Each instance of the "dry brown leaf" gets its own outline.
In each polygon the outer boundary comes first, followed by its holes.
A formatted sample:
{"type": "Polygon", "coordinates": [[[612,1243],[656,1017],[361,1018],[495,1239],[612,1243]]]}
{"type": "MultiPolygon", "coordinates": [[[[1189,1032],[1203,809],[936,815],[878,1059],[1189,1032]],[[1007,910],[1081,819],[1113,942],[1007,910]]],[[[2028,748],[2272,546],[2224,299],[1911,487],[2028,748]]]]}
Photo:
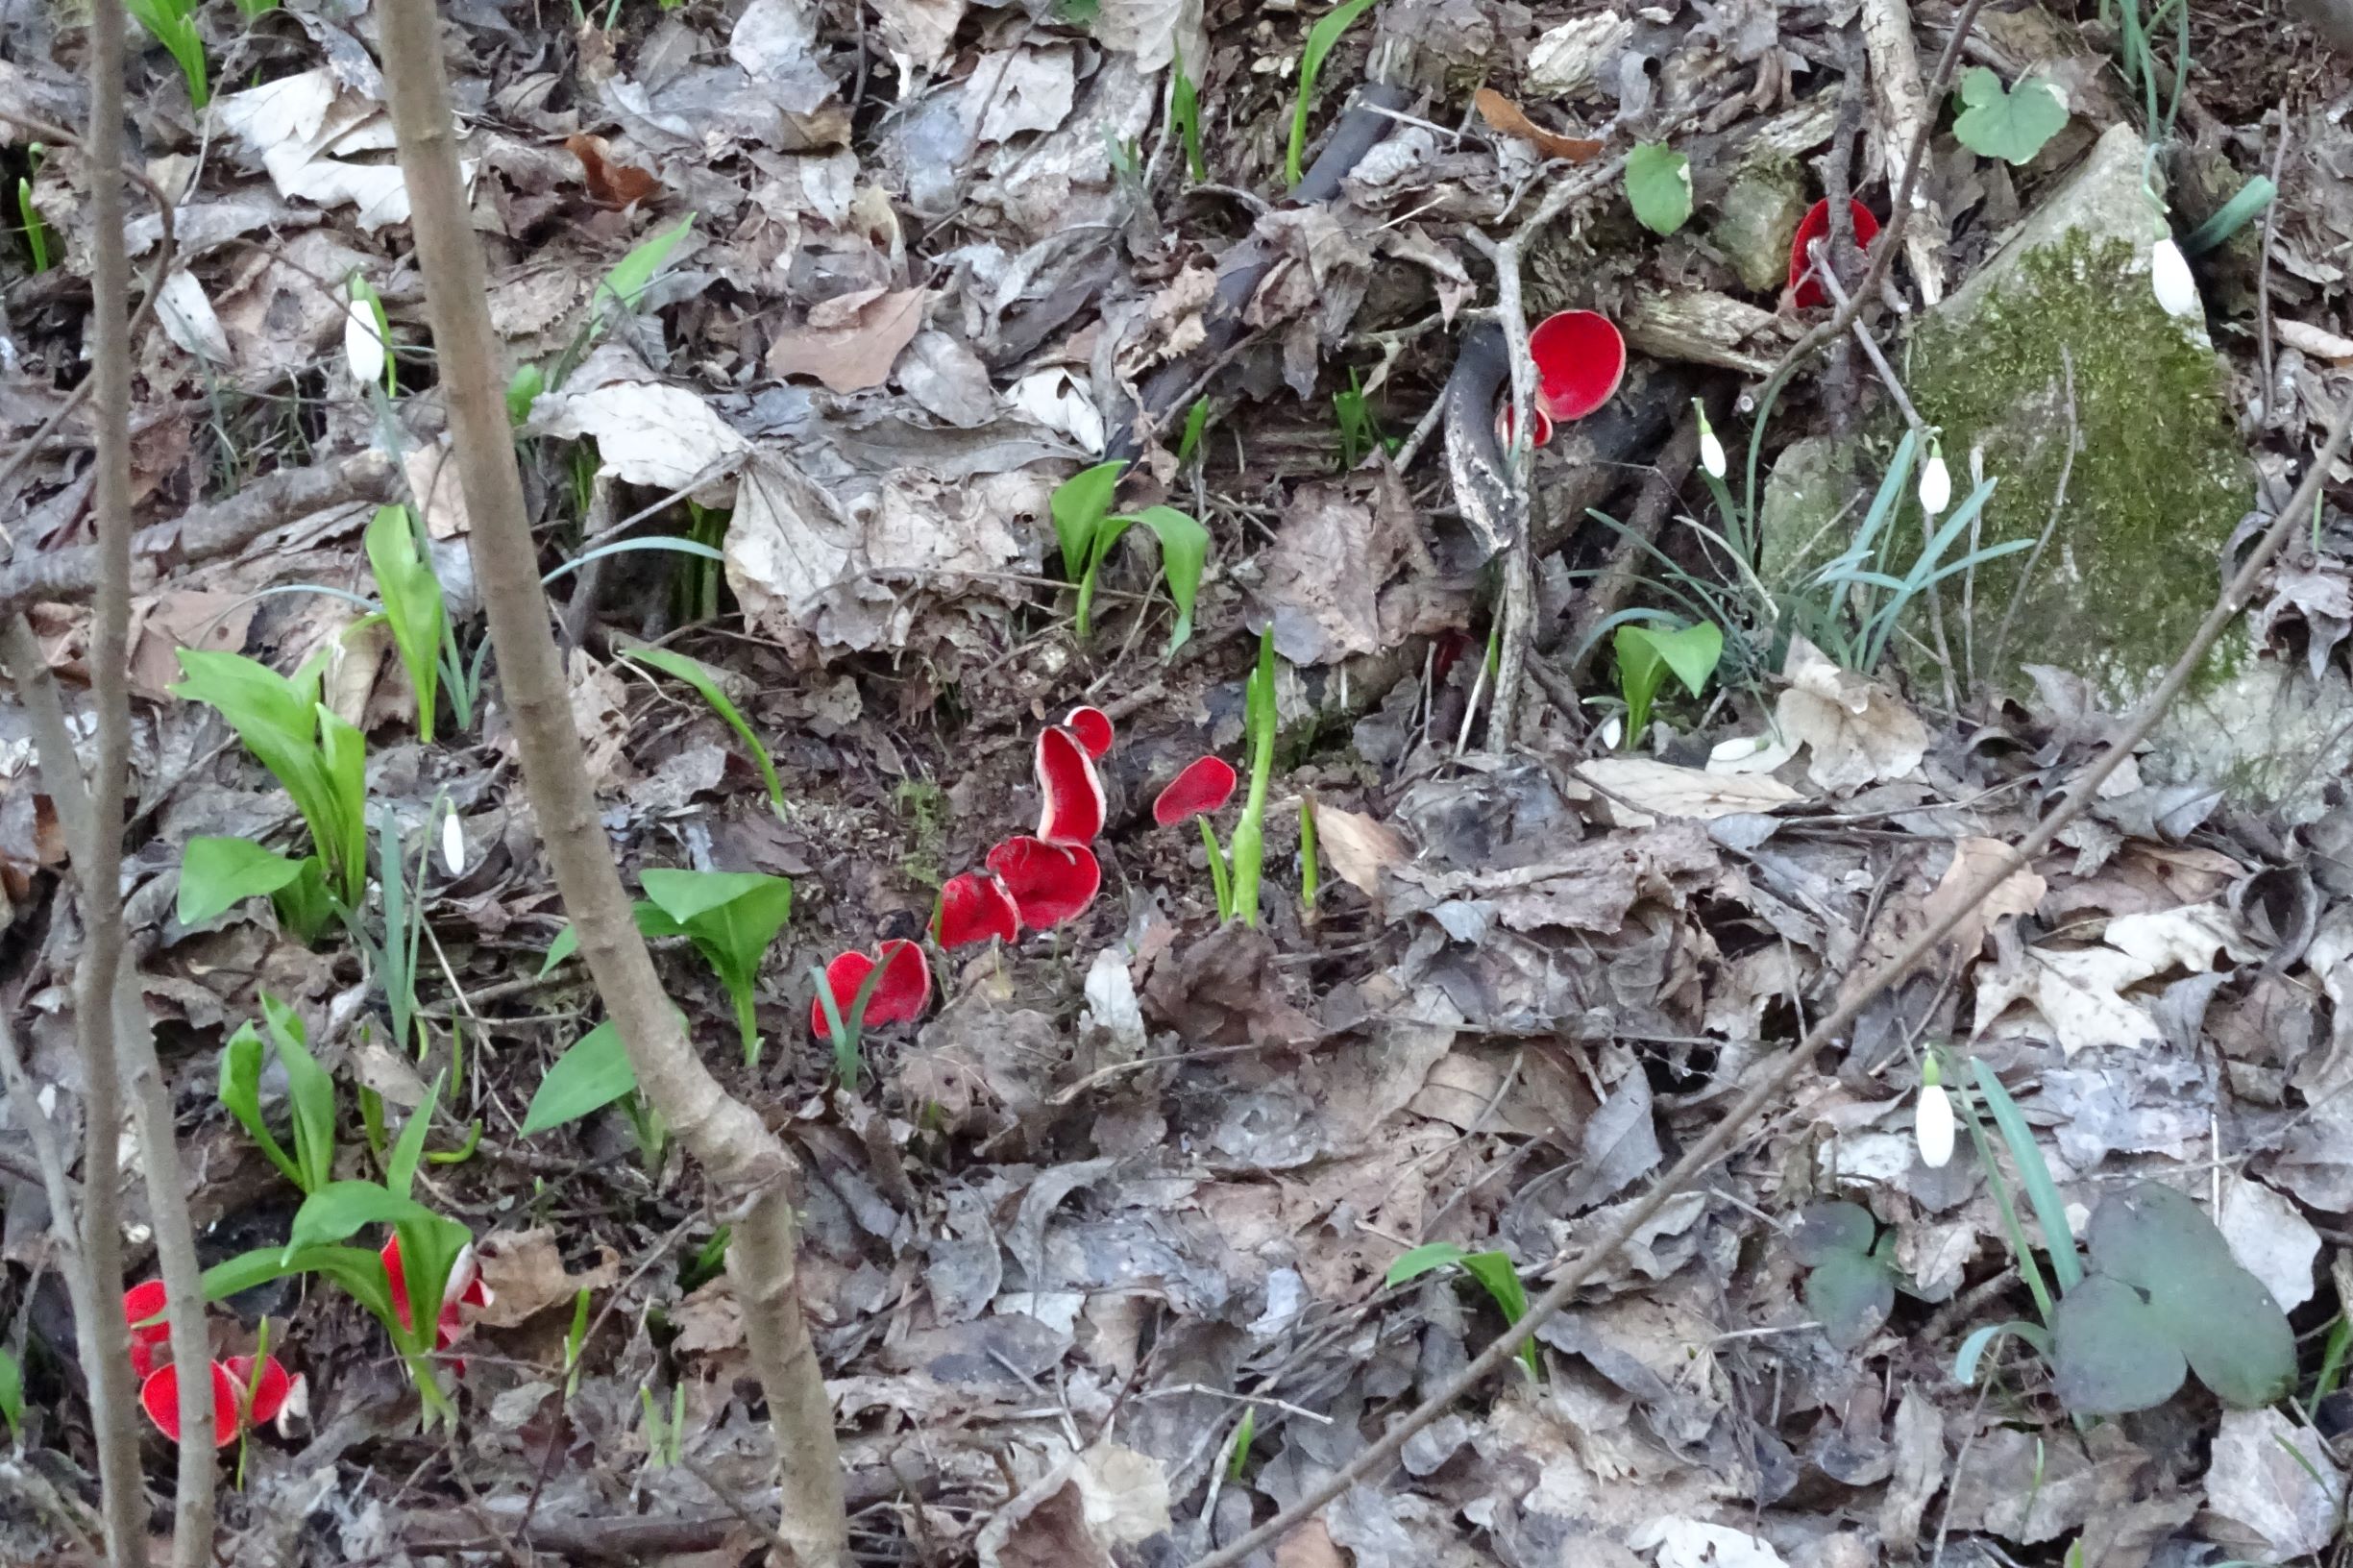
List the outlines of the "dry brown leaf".
{"type": "Polygon", "coordinates": [[[1777,709],[1777,723],[1785,739],[1809,746],[1808,779],[1824,790],[1851,790],[1875,781],[1899,779],[1913,772],[1925,754],[1929,737],[1926,726],[1901,700],[1860,674],[1838,666],[1802,637],[1794,637],[1781,674],[1791,684],[1781,695],[1777,709]]]}
{"type": "Polygon", "coordinates": [[[1333,1541],[1320,1518],[1311,1517],[1275,1542],[1272,1557],[1277,1568],[1344,1568],[1346,1559],[1333,1541]]]}
{"type": "Polygon", "coordinates": [[[1381,906],[1381,873],[1387,868],[1408,861],[1413,852],[1403,836],[1394,829],[1371,817],[1314,802],[1312,809],[1321,857],[1336,875],[1366,895],[1378,914],[1381,906]]]}
{"type": "Polygon", "coordinates": [[[484,1237],[477,1249],[483,1282],[491,1292],[492,1302],[481,1311],[478,1321],[494,1329],[514,1328],[556,1305],[571,1305],[579,1289],[608,1290],[619,1278],[620,1259],[611,1247],[601,1247],[599,1262],[576,1275],[567,1272],[556,1246],[553,1230],[542,1227],[521,1232],[497,1234],[484,1237]]]}
{"type": "Polygon", "coordinates": [[[183,676],[176,650],[183,648],[222,651],[240,651],[259,602],[251,596],[198,589],[178,589],[132,601],[130,682],[135,690],[153,700],[162,701],[165,689],[183,676]]]}
{"type": "Polygon", "coordinates": [[[1599,155],[1603,145],[1601,140],[1569,136],[1546,130],[1529,118],[1515,103],[1492,87],[1481,87],[1475,95],[1475,107],[1491,129],[1532,143],[1545,159],[1563,159],[1582,164],[1599,155]]]}
{"type": "Polygon", "coordinates": [[[2325,330],[2291,319],[2280,319],[2273,322],[2273,331],[2280,342],[2311,356],[2335,361],[2353,358],[2353,340],[2325,330]]]}
{"type": "Polygon", "coordinates": [[[592,200],[608,207],[619,208],[650,199],[663,192],[663,183],[653,173],[611,159],[609,146],[600,137],[576,133],[564,138],[563,145],[581,162],[584,181],[592,200]]]}
{"type": "Polygon", "coordinates": [[[1639,827],[1651,825],[1652,815],[1707,821],[1733,814],[1772,812],[1779,806],[1804,798],[1800,793],[1768,774],[1721,774],[1640,757],[1604,757],[1582,763],[1575,770],[1576,775],[1605,793],[1617,826],[1639,827]]]}
{"type": "Polygon", "coordinates": [[[887,380],[897,357],[922,325],[924,289],[863,290],[813,307],[804,325],[781,329],[769,350],[765,367],[775,376],[813,375],[833,392],[846,393],[878,386],[887,380]]]}
{"type": "MultiPolygon", "coordinates": [[[[2044,878],[2023,867],[2004,877],[1947,937],[1964,958],[1976,955],[1994,923],[2001,918],[2033,914],[2048,888],[2044,878]]],[[[1978,836],[1955,839],[1953,858],[1943,877],[1923,902],[1923,916],[1928,924],[1938,923],[1980,878],[2007,859],[2008,847],[2002,841],[1978,836]]]]}

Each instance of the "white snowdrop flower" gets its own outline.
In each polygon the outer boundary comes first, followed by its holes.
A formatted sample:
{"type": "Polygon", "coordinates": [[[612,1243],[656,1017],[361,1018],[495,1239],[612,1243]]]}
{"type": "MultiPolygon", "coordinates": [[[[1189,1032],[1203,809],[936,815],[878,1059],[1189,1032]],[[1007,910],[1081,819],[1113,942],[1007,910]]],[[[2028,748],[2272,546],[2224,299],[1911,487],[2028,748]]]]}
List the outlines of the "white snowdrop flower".
{"type": "Polygon", "coordinates": [[[382,379],[386,355],[385,345],[376,318],[375,306],[367,297],[355,291],[349,299],[343,337],[347,362],[355,380],[363,387],[376,383],[382,379]]]}
{"type": "Polygon", "coordinates": [[[1702,466],[1710,477],[1720,479],[1725,477],[1727,466],[1725,451],[1710,423],[1700,401],[1694,398],[1693,406],[1699,428],[1699,453],[1702,466]]]}
{"type": "Polygon", "coordinates": [[[1617,749],[1624,732],[1624,723],[1619,715],[1612,714],[1605,719],[1598,731],[1597,738],[1604,749],[1612,750],[1617,749]]]}
{"type": "Polygon", "coordinates": [[[1941,444],[1932,439],[1929,459],[1923,469],[1919,483],[1918,498],[1924,513],[1932,518],[1940,515],[1950,503],[1951,484],[1949,474],[1941,451],[1941,444]]]}
{"type": "Polygon", "coordinates": [[[1931,1168],[1943,1168],[1949,1161],[1954,1150],[1955,1123],[1949,1094],[1941,1082],[1941,1071],[1935,1056],[1931,1054],[1924,1061],[1923,1081],[1916,1108],[1916,1137],[1923,1163],[1931,1168]]]}
{"type": "Polygon", "coordinates": [[[2150,273],[2155,297],[2163,309],[2176,317],[2196,315],[2202,310],[2195,282],[2186,260],[2170,237],[2158,240],[2150,252],[2150,273]]]}
{"type": "Polygon", "coordinates": [[[444,816],[441,845],[443,861],[452,876],[462,874],[465,857],[465,841],[458,815],[453,810],[444,816]]]}

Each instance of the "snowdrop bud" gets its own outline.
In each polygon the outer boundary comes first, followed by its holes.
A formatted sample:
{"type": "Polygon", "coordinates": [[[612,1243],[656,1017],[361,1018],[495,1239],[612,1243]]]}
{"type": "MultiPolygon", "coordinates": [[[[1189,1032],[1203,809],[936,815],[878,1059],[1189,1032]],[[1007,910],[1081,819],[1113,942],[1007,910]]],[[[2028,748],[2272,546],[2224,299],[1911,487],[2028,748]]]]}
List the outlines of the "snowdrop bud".
{"type": "Polygon", "coordinates": [[[1941,443],[1932,439],[1929,458],[1921,475],[1918,493],[1920,504],[1924,514],[1931,518],[1941,515],[1950,502],[1951,485],[1949,471],[1941,451],[1941,443]]]}
{"type": "Polygon", "coordinates": [[[1941,1083],[1941,1073],[1935,1057],[1931,1054],[1924,1063],[1923,1079],[1916,1109],[1916,1136],[1923,1163],[1932,1168],[1943,1168],[1951,1158],[1955,1138],[1954,1118],[1948,1092],[1941,1083]]]}
{"type": "Polygon", "coordinates": [[[2191,316],[2202,312],[2196,284],[2188,264],[2175,243],[2169,237],[2158,240],[2150,252],[2150,273],[2155,297],[2163,309],[2172,316],[2191,316]]]}
{"type": "Polygon", "coordinates": [[[1719,479],[1723,478],[1727,471],[1725,452],[1705,414],[1703,407],[1699,399],[1693,399],[1693,406],[1699,429],[1699,456],[1703,467],[1708,475],[1719,479]]]}
{"type": "Polygon", "coordinates": [[[464,869],[465,844],[462,828],[457,814],[453,810],[444,816],[441,845],[443,858],[449,873],[453,876],[461,874],[464,869]]]}
{"type": "Polygon", "coordinates": [[[348,301],[344,336],[344,348],[349,367],[355,380],[364,388],[382,379],[385,361],[385,345],[376,319],[375,306],[367,297],[355,291],[348,301]]]}

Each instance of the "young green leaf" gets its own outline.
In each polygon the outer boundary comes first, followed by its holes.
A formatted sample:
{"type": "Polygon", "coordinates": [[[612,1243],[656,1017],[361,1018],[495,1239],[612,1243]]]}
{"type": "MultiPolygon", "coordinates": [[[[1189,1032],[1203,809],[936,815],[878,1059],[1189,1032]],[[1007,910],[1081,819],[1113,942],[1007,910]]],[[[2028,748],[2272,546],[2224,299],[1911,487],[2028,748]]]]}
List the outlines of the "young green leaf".
{"type": "Polygon", "coordinates": [[[748,1064],[756,1064],[759,1052],[753,995],[760,961],[792,912],[792,884],[788,879],[758,873],[656,869],[642,872],[641,885],[656,910],[688,938],[719,976],[733,1000],[748,1064]]]}
{"type": "Polygon", "coordinates": [[[1190,178],[1197,184],[1208,180],[1199,124],[1199,103],[1196,85],[1179,51],[1172,61],[1171,120],[1178,133],[1190,178]]]}
{"type": "Polygon", "coordinates": [[[633,1090],[638,1085],[618,1027],[609,1018],[581,1037],[549,1067],[531,1100],[520,1132],[527,1137],[560,1126],[594,1113],[633,1090]]]}
{"type": "Polygon", "coordinates": [[[197,0],[126,0],[125,8],[149,34],[171,54],[185,79],[193,110],[203,110],[210,99],[203,41],[193,19],[197,0]]]}
{"type": "Polygon", "coordinates": [[[439,659],[445,635],[446,612],[441,587],[429,560],[420,550],[412,513],[404,504],[380,507],[362,538],[385,610],[387,624],[415,696],[418,740],[430,745],[438,695],[439,659]]]}
{"type": "Polygon", "coordinates": [[[307,1049],[306,1032],[298,1013],[266,991],[261,993],[264,1023],[287,1078],[295,1145],[295,1163],[301,1172],[299,1183],[306,1192],[314,1192],[331,1181],[334,1147],[334,1090],[331,1077],[307,1049]]]}
{"type": "Polygon", "coordinates": [[[5,1422],[12,1443],[21,1441],[21,1425],[24,1407],[21,1370],[14,1357],[4,1348],[0,1348],[0,1422],[5,1422]]]}
{"type": "Polygon", "coordinates": [[[1200,583],[1213,544],[1209,530],[1192,516],[1167,505],[1154,505],[1121,522],[1141,522],[1157,536],[1160,545],[1162,574],[1178,613],[1164,653],[1172,653],[1191,638],[1193,610],[1200,583]]]}
{"type": "Polygon", "coordinates": [[[316,701],[325,656],[314,657],[291,679],[242,654],[183,649],[178,651],[184,678],[170,689],[173,695],[216,708],[247,747],[284,787],[308,825],[333,892],[349,906],[356,906],[364,890],[364,739],[350,725],[316,701]]]}
{"type": "Polygon", "coordinates": [[[437,1073],[423,1099],[410,1112],[385,1162],[385,1187],[402,1197],[409,1195],[416,1170],[424,1155],[424,1144],[430,1126],[432,1114],[439,1102],[446,1075],[437,1073]]]}
{"type": "Polygon", "coordinates": [[[1613,636],[1622,694],[1627,705],[1626,745],[1635,746],[1647,729],[1654,698],[1667,674],[1674,673],[1694,698],[1700,695],[1723,655],[1723,630],[1712,623],[1703,622],[1670,632],[1644,625],[1622,625],[1613,636]]]}
{"type": "Polygon", "coordinates": [[[1285,169],[1288,184],[1295,187],[1303,179],[1303,156],[1307,137],[1308,122],[1321,67],[1347,29],[1374,4],[1376,0],[1345,0],[1311,26],[1302,53],[1285,169]]]}
{"type": "Polygon", "coordinates": [[[527,363],[517,367],[510,378],[505,396],[505,404],[511,426],[519,427],[528,421],[535,400],[547,390],[546,374],[537,364],[527,363]]]}
{"type": "Polygon", "coordinates": [[[1985,157],[1999,158],[2015,165],[2030,161],[2068,122],[2069,111],[2056,87],[2035,77],[2022,80],[2013,88],[2005,89],[1998,74],[1980,65],[1964,73],[1958,93],[1966,107],[1954,121],[1953,133],[1963,145],[1985,157]]]}
{"type": "Polygon", "coordinates": [[[182,925],[192,929],[206,924],[247,897],[273,894],[294,883],[312,859],[291,860],[245,838],[199,837],[190,839],[184,851],[176,913],[182,925]]]}
{"type": "Polygon", "coordinates": [[[1245,736],[1250,751],[1249,786],[1244,807],[1229,840],[1231,917],[1251,927],[1258,922],[1264,848],[1263,830],[1266,799],[1279,723],[1272,620],[1262,630],[1257,663],[1245,688],[1245,736]]]}
{"type": "Polygon", "coordinates": [[[1057,486],[1051,497],[1050,507],[1066,578],[1075,584],[1080,580],[1095,549],[1095,536],[1109,515],[1111,503],[1126,462],[1115,459],[1084,469],[1057,486]]]}
{"type": "Polygon", "coordinates": [[[1410,1249],[1394,1260],[1384,1279],[1385,1286],[1393,1288],[1428,1273],[1461,1262],[1467,1255],[1463,1248],[1454,1242],[1431,1242],[1410,1249]]]}
{"type": "Polygon", "coordinates": [[[596,298],[612,308],[633,309],[639,297],[648,288],[674,249],[691,233],[698,214],[690,212],[670,228],[656,233],[628,252],[598,286],[596,298]]]}
{"type": "MultiPolygon", "coordinates": [[[[454,1226],[415,1201],[376,1183],[348,1180],[330,1183],[306,1198],[293,1219],[285,1251],[293,1255],[305,1247],[340,1242],[371,1224],[454,1226]]],[[[404,1245],[404,1263],[411,1262],[404,1245]]],[[[424,1299],[434,1299],[435,1291],[424,1299]]]]}
{"type": "Polygon", "coordinates": [[[747,745],[761,773],[775,810],[782,814],[787,804],[771,755],[727,696],[709,668],[692,657],[663,649],[642,647],[625,649],[627,655],[690,684],[747,745]]]}
{"type": "Polygon", "coordinates": [[[1212,414],[1212,405],[1207,395],[1196,399],[1188,411],[1176,457],[1180,466],[1189,461],[1199,449],[1212,414]]]}
{"type": "Polygon", "coordinates": [[[1641,143],[1630,150],[1627,157],[1624,179],[1626,191],[1637,220],[1661,236],[1674,233],[1686,223],[1692,211],[1693,188],[1687,157],[1662,144],[1641,143]]]}

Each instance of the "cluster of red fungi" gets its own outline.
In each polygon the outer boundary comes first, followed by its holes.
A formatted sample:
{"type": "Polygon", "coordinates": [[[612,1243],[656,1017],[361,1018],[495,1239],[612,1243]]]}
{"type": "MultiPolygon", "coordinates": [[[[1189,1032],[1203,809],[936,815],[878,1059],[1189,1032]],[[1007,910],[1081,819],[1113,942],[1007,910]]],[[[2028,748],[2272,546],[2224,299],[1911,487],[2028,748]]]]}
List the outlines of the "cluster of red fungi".
{"type": "MultiPolygon", "coordinates": [[[[210,1365],[216,1446],[226,1446],[250,1430],[298,1417],[307,1413],[305,1381],[289,1374],[276,1357],[265,1353],[257,1358],[243,1356],[215,1359],[210,1365]]],[[[130,1360],[135,1376],[141,1380],[140,1406],[157,1427],[175,1443],[182,1435],[177,1369],[170,1360],[164,1285],[158,1279],[135,1285],[123,1297],[130,1336],[130,1360]]],[[[482,1281],[471,1246],[461,1250],[451,1270],[436,1325],[436,1349],[448,1350],[463,1331],[465,1309],[488,1306],[492,1296],[482,1281]]],[[[380,1253],[393,1308],[404,1328],[412,1322],[398,1237],[388,1240],[380,1253]]]]}
{"type": "MultiPolygon", "coordinates": [[[[993,938],[1016,942],[1024,930],[1045,930],[1069,921],[1089,906],[1100,889],[1101,868],[1091,845],[1105,824],[1107,796],[1095,765],[1115,741],[1113,721],[1099,709],[1083,705],[1039,734],[1033,767],[1042,801],[1036,833],[1010,836],[988,850],[982,870],[951,877],[942,888],[930,933],[944,952],[993,938]]],[[[846,1022],[858,993],[878,968],[858,1029],[918,1019],[930,1005],[931,978],[923,948],[912,940],[884,941],[876,954],[852,949],[834,957],[825,969],[825,987],[846,1022]]],[[[1207,755],[1186,768],[1155,799],[1154,818],[1164,826],[1220,808],[1234,793],[1238,776],[1229,763],[1207,755]]],[[[818,1040],[832,1038],[822,997],[812,1001],[811,1025],[818,1040]]]]}
{"type": "MultiPolygon", "coordinates": [[[[1627,353],[1623,337],[1608,318],[1595,311],[1572,309],[1552,314],[1530,331],[1529,353],[1536,371],[1534,445],[1548,443],[1556,424],[1578,421],[1602,407],[1615,393],[1626,370],[1627,353]]],[[[1808,310],[1829,303],[1811,257],[1811,246],[1829,237],[1829,203],[1823,199],[1810,208],[1793,237],[1788,273],[1791,306],[1808,310]]],[[[1851,231],[1857,248],[1868,248],[1878,233],[1878,220],[1859,202],[1851,202],[1851,231]]],[[[1498,416],[1498,434],[1508,441],[1510,421],[1507,402],[1498,416]]]]}

